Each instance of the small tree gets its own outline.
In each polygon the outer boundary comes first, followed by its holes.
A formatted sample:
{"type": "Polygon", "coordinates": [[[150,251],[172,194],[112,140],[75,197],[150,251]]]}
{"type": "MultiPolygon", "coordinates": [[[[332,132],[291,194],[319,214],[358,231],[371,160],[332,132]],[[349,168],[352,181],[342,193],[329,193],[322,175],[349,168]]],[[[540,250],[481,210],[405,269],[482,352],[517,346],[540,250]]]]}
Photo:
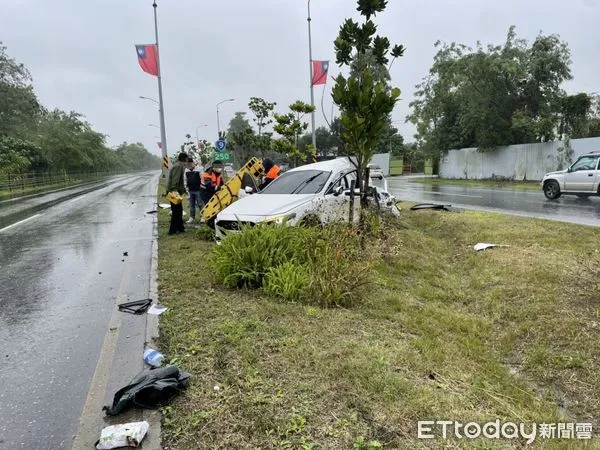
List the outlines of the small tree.
{"type": "Polygon", "coordinates": [[[282,136],[282,139],[276,142],[275,147],[277,151],[287,154],[295,166],[301,161],[306,161],[306,155],[299,151],[299,142],[301,135],[308,129],[308,124],[301,120],[305,115],[314,111],[314,107],[301,101],[295,101],[290,107],[290,113],[284,114],[279,114],[275,113],[274,116],[276,123],[274,127],[275,132],[282,136]]]}
{"type": "Polygon", "coordinates": [[[376,14],[384,11],[387,5],[387,0],[358,0],[358,10],[365,20],[362,25],[348,18],[341,27],[338,37],[335,42],[336,61],[339,66],[360,67],[360,70],[353,70],[347,79],[341,73],[336,79],[332,94],[334,103],[339,107],[341,114],[341,138],[344,143],[345,153],[350,156],[357,169],[358,175],[357,180],[361,195],[361,219],[364,219],[364,210],[368,188],[367,166],[378,146],[381,134],[388,123],[388,115],[392,112],[400,94],[400,90],[396,88],[389,88],[384,80],[377,76],[376,71],[390,62],[388,54],[394,59],[403,55],[404,47],[400,45],[395,46],[390,50],[391,45],[388,38],[377,35],[377,27],[372,19],[376,14]]]}
{"type": "Polygon", "coordinates": [[[255,122],[258,132],[255,141],[255,146],[260,151],[263,158],[266,151],[271,149],[271,141],[272,133],[265,133],[264,131],[273,121],[272,117],[276,102],[268,102],[261,98],[255,97],[251,97],[248,106],[254,115],[253,121],[255,122]]]}

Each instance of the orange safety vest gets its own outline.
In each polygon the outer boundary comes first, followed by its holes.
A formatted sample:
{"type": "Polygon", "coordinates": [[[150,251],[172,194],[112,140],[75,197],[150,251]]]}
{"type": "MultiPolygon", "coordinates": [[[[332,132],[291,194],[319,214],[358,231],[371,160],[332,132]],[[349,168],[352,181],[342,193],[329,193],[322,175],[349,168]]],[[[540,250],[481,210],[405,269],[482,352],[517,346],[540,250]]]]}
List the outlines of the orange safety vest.
{"type": "Polygon", "coordinates": [[[265,176],[266,179],[269,179],[274,180],[278,178],[280,174],[280,170],[279,166],[275,165],[267,172],[267,173],[265,176]]]}
{"type": "Polygon", "coordinates": [[[202,187],[204,187],[205,183],[209,180],[210,180],[212,185],[218,188],[219,187],[223,185],[223,179],[221,174],[217,174],[213,171],[209,172],[204,172],[202,176],[202,187]]]}

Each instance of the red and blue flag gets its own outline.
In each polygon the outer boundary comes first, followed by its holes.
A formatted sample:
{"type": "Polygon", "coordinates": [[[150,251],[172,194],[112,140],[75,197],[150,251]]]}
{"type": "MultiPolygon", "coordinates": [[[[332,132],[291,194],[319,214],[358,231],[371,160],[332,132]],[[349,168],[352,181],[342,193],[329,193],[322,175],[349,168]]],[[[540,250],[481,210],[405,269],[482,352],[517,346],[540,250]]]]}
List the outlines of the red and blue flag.
{"type": "Polygon", "coordinates": [[[158,69],[157,46],[154,44],[149,44],[147,45],[135,45],[139,64],[143,71],[151,75],[158,76],[158,69]]]}
{"type": "Polygon", "coordinates": [[[329,61],[313,61],[313,75],[312,84],[313,86],[318,85],[326,84],[327,77],[329,65],[329,61]]]}

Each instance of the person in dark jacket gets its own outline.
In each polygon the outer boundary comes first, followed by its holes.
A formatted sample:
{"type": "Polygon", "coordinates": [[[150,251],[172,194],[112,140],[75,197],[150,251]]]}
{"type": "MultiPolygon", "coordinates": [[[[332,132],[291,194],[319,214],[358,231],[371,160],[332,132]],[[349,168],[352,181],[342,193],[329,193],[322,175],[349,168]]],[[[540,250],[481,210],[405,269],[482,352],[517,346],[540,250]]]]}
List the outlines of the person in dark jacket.
{"type": "MultiPolygon", "coordinates": [[[[178,155],[178,160],[169,171],[167,190],[170,193],[176,193],[183,196],[186,193],[184,183],[184,172],[188,157],[187,153],[182,153],[178,155]]],[[[181,232],[185,232],[185,229],[183,221],[183,205],[181,202],[177,204],[170,201],[171,209],[171,221],[168,235],[172,235],[181,232]]]]}
{"type": "Polygon", "coordinates": [[[265,173],[262,184],[259,187],[260,191],[267,187],[270,183],[279,177],[281,170],[271,159],[267,158],[263,160],[263,166],[265,173]]]}
{"type": "Polygon", "coordinates": [[[196,168],[193,158],[188,158],[187,168],[185,172],[185,183],[187,191],[189,195],[190,217],[187,223],[191,224],[195,221],[196,213],[196,206],[201,211],[203,207],[203,203],[200,196],[201,176],[202,173],[196,168]]]}
{"type": "Polygon", "coordinates": [[[223,186],[223,177],[222,175],[223,165],[221,161],[214,161],[212,165],[206,168],[201,178],[200,195],[204,204],[206,204],[214,194],[219,189],[223,186]]]}

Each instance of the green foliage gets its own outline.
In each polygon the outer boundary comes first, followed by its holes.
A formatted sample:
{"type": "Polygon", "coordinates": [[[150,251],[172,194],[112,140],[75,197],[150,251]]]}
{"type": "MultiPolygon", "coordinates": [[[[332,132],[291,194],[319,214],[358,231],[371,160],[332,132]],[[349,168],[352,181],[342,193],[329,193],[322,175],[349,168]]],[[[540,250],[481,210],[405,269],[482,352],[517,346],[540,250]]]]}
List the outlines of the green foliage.
{"type": "Polygon", "coordinates": [[[195,235],[201,240],[210,241],[214,241],[215,237],[215,234],[214,229],[208,226],[205,225],[195,230],[195,235]]]}
{"type": "Polygon", "coordinates": [[[221,245],[214,248],[211,259],[211,267],[215,267],[215,276],[217,281],[229,287],[263,288],[266,293],[289,302],[314,303],[324,307],[339,306],[348,306],[361,301],[364,297],[366,288],[370,281],[371,265],[361,252],[359,238],[353,229],[346,226],[333,226],[322,229],[305,227],[294,228],[283,226],[258,225],[254,227],[245,228],[241,233],[232,234],[222,241],[221,245]]]}
{"type": "Polygon", "coordinates": [[[277,267],[271,267],[266,274],[263,286],[264,291],[269,294],[281,298],[285,301],[290,302],[294,302],[304,297],[310,285],[311,277],[310,272],[305,265],[296,264],[288,261],[277,267]]]}
{"type": "Polygon", "coordinates": [[[307,157],[307,153],[303,153],[299,150],[300,136],[308,129],[308,124],[301,120],[305,115],[314,111],[314,107],[301,101],[297,101],[290,105],[290,112],[286,114],[274,114],[276,124],[274,127],[275,132],[283,137],[274,143],[275,147],[280,153],[285,153],[292,162],[297,165],[299,161],[306,161],[307,157]]]}
{"type": "Polygon", "coordinates": [[[26,137],[28,131],[34,126],[40,107],[31,84],[31,75],[23,64],[18,63],[6,53],[6,48],[0,41],[0,136],[12,135],[22,138],[26,137]]]}
{"type": "Polygon", "coordinates": [[[489,151],[501,145],[548,141],[568,135],[582,137],[589,134],[588,124],[591,100],[587,94],[567,96],[561,87],[563,83],[572,78],[570,68],[571,61],[569,47],[556,35],[538,35],[532,44],[517,38],[514,27],[510,27],[504,45],[484,47],[480,44],[474,49],[456,43],[448,44],[436,43],[438,50],[428,76],[417,87],[409,120],[416,125],[419,142],[432,156],[454,148],[474,147],[489,151]]]}
{"type": "Polygon", "coordinates": [[[243,233],[236,233],[223,240],[221,244],[214,249],[211,266],[215,268],[215,276],[218,281],[228,287],[239,287],[258,288],[262,286],[264,278],[270,269],[277,267],[286,262],[299,262],[307,260],[307,250],[305,246],[307,230],[299,229],[291,229],[287,227],[256,226],[243,229],[243,233]]]}
{"type": "MultiPolygon", "coordinates": [[[[386,0],[359,0],[357,9],[365,19],[362,25],[350,19],[346,20],[340,29],[338,37],[335,41],[336,61],[341,66],[348,65],[352,69],[348,78],[340,74],[336,79],[332,97],[341,112],[341,138],[344,143],[344,153],[355,157],[358,171],[358,187],[364,195],[366,191],[366,167],[379,146],[382,133],[390,124],[389,117],[400,95],[399,89],[388,86],[389,72],[384,67],[389,61],[391,43],[386,37],[376,35],[377,27],[371,18],[384,11],[387,4],[386,0]]],[[[395,46],[391,52],[392,59],[402,55],[404,51],[403,46],[395,46]]]]}
{"type": "Polygon", "coordinates": [[[82,172],[90,171],[101,172],[113,170],[156,169],[160,168],[161,160],[147,151],[142,144],[124,144],[115,151],[108,149],[105,144],[105,136],[95,131],[82,115],[73,111],[69,113],[56,109],[52,111],[45,110],[38,103],[31,82],[31,77],[24,65],[18,63],[7,55],[5,47],[0,44],[0,173],[45,172],[49,171],[82,172]]]}
{"type": "Polygon", "coordinates": [[[272,143],[271,141],[272,133],[265,133],[264,129],[268,126],[273,123],[273,113],[274,109],[277,104],[274,102],[268,102],[261,98],[255,97],[251,97],[248,106],[254,115],[253,120],[257,127],[258,132],[253,141],[253,147],[260,152],[261,156],[264,158],[266,152],[272,148],[272,143]]]}

